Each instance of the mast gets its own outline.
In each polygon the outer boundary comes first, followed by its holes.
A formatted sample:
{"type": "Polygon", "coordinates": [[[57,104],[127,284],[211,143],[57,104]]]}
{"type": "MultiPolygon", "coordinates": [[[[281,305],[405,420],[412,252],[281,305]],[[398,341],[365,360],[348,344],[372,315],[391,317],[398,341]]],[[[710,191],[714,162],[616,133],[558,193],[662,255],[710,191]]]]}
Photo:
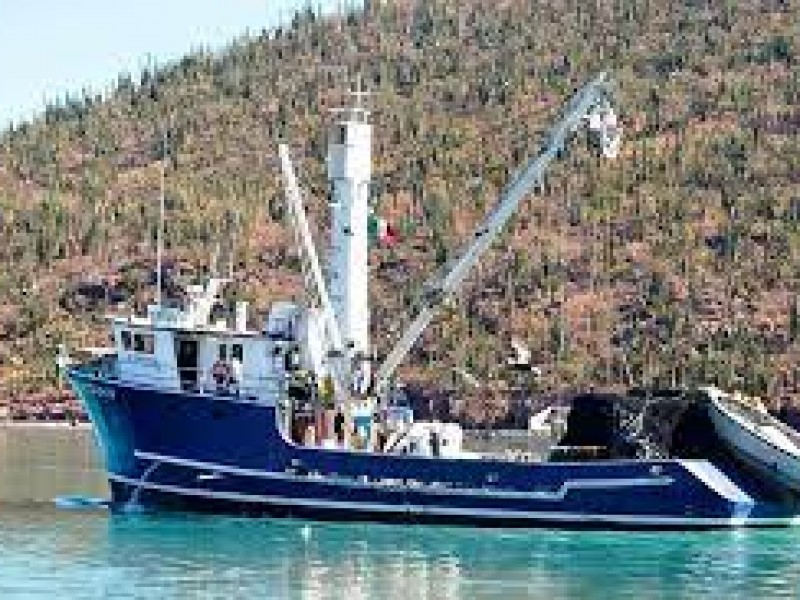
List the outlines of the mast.
{"type": "Polygon", "coordinates": [[[308,270],[313,285],[309,286],[316,295],[321,308],[328,338],[328,356],[335,386],[334,391],[337,402],[341,407],[348,401],[349,357],[343,347],[341,334],[335,316],[307,219],[301,191],[297,182],[287,144],[279,144],[279,155],[286,187],[286,199],[292,219],[296,242],[304,262],[304,270],[308,270]]]}
{"type": "Polygon", "coordinates": [[[369,378],[369,327],[370,321],[368,287],[369,283],[368,238],[369,196],[370,192],[372,127],[368,120],[369,112],[363,106],[364,97],[368,95],[363,89],[359,78],[357,89],[350,93],[354,101],[351,107],[333,111],[337,116],[330,132],[328,147],[328,175],[332,186],[330,199],[331,223],[328,274],[328,286],[334,313],[344,344],[350,355],[355,357],[356,368],[365,380],[369,378]]]}
{"type": "Polygon", "coordinates": [[[157,236],[157,296],[156,303],[158,307],[162,307],[162,289],[163,285],[162,280],[164,240],[165,200],[165,186],[167,150],[167,133],[163,132],[160,180],[160,193],[159,220],[157,236]]]}

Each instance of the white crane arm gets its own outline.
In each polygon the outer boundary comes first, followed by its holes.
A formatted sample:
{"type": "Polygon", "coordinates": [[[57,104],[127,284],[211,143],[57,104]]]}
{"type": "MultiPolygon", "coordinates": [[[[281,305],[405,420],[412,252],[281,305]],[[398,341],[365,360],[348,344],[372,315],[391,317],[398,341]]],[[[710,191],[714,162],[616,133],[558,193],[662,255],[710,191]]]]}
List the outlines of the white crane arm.
{"type": "Polygon", "coordinates": [[[505,187],[496,206],[477,229],[468,245],[439,272],[444,274],[436,276],[425,285],[416,316],[385,360],[376,375],[376,393],[384,394],[394,373],[445,301],[456,291],[470,270],[494,241],[512,215],[517,211],[520,203],[529,192],[541,184],[542,178],[551,163],[559,154],[572,134],[576,132],[584,121],[589,121],[590,129],[599,133],[603,152],[607,156],[615,156],[619,146],[619,130],[609,102],[610,84],[606,73],[601,73],[577,92],[566,106],[562,117],[550,131],[544,148],[539,155],[530,162],[505,187]]]}
{"type": "Polygon", "coordinates": [[[348,359],[346,355],[341,335],[322,271],[303,203],[301,190],[296,177],[287,144],[279,144],[279,153],[286,189],[286,197],[303,257],[310,272],[321,307],[330,346],[328,354],[332,360],[334,385],[337,402],[341,406],[347,399],[348,368],[346,363],[348,359]]]}

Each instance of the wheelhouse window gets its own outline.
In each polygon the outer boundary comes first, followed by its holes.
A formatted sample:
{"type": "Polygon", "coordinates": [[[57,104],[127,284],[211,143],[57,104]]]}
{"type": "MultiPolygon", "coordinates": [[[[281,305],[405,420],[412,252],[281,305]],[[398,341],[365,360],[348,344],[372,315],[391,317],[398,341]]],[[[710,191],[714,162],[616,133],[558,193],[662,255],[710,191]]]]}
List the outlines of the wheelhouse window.
{"type": "Polygon", "coordinates": [[[236,343],[232,344],[229,346],[223,343],[218,346],[218,359],[221,361],[226,361],[229,359],[234,360],[243,361],[243,348],[242,344],[236,343]]]}
{"type": "Polygon", "coordinates": [[[133,350],[136,352],[146,354],[154,354],[155,350],[154,337],[152,334],[136,333],[133,336],[133,350]]]}
{"type": "Polygon", "coordinates": [[[274,340],[293,341],[295,338],[295,328],[293,319],[288,317],[272,317],[270,321],[267,333],[268,337],[274,340]]]}
{"type": "Polygon", "coordinates": [[[340,125],[335,128],[335,143],[340,145],[346,144],[347,140],[347,127],[344,125],[340,125]]]}
{"type": "Polygon", "coordinates": [[[132,348],[132,338],[130,330],[122,330],[120,335],[122,348],[126,351],[130,351],[132,348]]]}

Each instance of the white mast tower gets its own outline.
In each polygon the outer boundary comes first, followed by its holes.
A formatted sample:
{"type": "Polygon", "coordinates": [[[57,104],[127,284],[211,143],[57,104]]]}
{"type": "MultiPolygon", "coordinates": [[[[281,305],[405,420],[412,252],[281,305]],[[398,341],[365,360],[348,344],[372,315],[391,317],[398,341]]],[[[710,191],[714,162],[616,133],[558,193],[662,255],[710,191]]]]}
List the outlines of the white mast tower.
{"type": "Polygon", "coordinates": [[[363,100],[368,94],[363,89],[359,78],[357,90],[350,93],[354,99],[353,107],[333,110],[337,116],[330,132],[328,148],[328,175],[332,185],[331,208],[331,240],[328,274],[331,301],[344,345],[355,359],[356,373],[360,373],[360,386],[365,386],[370,376],[369,349],[369,329],[370,319],[368,290],[369,282],[369,241],[368,236],[372,127],[368,121],[369,113],[364,107],[363,100]]]}

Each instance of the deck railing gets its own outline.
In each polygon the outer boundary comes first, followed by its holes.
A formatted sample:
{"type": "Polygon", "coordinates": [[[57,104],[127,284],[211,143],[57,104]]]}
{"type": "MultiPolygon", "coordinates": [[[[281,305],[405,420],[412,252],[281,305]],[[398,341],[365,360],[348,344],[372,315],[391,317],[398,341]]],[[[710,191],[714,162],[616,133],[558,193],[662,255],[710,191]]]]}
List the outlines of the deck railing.
{"type": "Polygon", "coordinates": [[[178,373],[181,388],[187,391],[220,395],[264,397],[282,393],[286,390],[286,377],[277,375],[262,375],[242,374],[238,379],[232,373],[223,377],[216,376],[213,369],[193,368],[179,368],[178,373]]]}
{"type": "Polygon", "coordinates": [[[174,365],[164,365],[164,369],[153,369],[135,378],[127,379],[121,377],[117,362],[112,358],[102,358],[77,367],[78,371],[99,379],[125,382],[165,390],[176,390],[178,385],[181,390],[188,392],[237,398],[262,399],[269,397],[277,397],[286,391],[288,383],[284,375],[242,375],[240,379],[235,378],[232,373],[223,377],[214,374],[213,369],[193,368],[179,368],[175,377],[174,365]]]}

